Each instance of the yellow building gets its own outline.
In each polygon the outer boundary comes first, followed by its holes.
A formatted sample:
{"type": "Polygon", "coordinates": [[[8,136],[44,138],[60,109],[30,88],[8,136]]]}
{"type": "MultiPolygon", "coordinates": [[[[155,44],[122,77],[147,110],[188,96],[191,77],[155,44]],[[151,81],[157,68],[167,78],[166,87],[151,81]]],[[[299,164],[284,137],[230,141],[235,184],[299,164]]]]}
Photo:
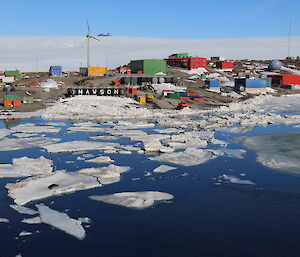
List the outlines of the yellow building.
{"type": "Polygon", "coordinates": [[[83,76],[102,76],[108,72],[108,69],[104,67],[80,67],[80,75],[83,76]]]}

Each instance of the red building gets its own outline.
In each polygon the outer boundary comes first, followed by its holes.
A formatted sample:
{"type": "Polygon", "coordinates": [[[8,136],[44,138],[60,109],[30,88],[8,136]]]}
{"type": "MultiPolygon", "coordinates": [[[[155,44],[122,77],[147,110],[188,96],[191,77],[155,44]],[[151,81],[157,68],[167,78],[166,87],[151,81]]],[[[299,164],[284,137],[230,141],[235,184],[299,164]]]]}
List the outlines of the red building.
{"type": "Polygon", "coordinates": [[[175,67],[179,67],[191,70],[192,69],[202,68],[206,68],[206,58],[194,57],[170,57],[167,59],[165,59],[167,63],[167,65],[175,67]]]}
{"type": "Polygon", "coordinates": [[[229,62],[220,61],[216,62],[216,68],[221,69],[234,69],[234,64],[233,62],[229,62]]]}
{"type": "Polygon", "coordinates": [[[273,86],[280,85],[300,85],[300,75],[284,74],[275,74],[273,75],[268,75],[269,78],[271,78],[271,85],[275,85],[273,86]]]}

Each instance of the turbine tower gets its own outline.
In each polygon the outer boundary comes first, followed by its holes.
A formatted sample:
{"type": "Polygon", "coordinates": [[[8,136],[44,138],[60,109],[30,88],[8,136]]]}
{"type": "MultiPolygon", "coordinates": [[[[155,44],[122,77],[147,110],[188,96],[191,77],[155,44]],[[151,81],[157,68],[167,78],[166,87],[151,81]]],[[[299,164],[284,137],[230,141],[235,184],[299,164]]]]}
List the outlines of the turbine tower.
{"type": "Polygon", "coordinates": [[[88,20],[87,21],[88,34],[86,35],[87,41],[87,67],[90,67],[90,39],[93,39],[98,41],[101,42],[100,40],[91,35],[91,32],[88,20]]]}

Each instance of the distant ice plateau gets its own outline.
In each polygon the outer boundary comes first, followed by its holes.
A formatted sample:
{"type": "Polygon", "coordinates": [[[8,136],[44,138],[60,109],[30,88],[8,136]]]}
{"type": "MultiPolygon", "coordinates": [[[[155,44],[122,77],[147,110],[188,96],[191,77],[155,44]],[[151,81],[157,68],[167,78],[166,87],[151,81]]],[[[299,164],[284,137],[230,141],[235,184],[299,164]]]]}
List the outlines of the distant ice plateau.
{"type": "MultiPolygon", "coordinates": [[[[285,58],[287,54],[288,42],[288,37],[235,38],[231,39],[163,39],[130,37],[109,37],[105,38],[101,38],[101,42],[91,41],[91,65],[107,66],[113,68],[128,63],[131,59],[164,58],[171,54],[178,52],[188,52],[192,55],[205,57],[218,56],[222,56],[233,59],[277,59],[285,58]]],[[[78,70],[79,65],[84,65],[86,58],[86,50],[85,37],[76,36],[72,37],[52,36],[10,36],[1,36],[0,40],[1,64],[7,69],[13,69],[17,68],[23,71],[36,71],[36,65],[39,71],[44,71],[48,70],[50,65],[62,65],[65,70],[78,70]]],[[[300,52],[300,37],[293,37],[291,41],[291,54],[300,52]]]]}

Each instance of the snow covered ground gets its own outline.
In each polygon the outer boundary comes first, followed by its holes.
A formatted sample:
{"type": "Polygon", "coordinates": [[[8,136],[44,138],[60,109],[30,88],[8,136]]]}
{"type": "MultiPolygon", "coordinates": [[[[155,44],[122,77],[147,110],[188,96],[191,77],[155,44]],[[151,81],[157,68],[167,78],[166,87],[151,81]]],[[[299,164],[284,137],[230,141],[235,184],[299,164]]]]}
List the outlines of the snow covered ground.
{"type": "MultiPolygon", "coordinates": [[[[128,63],[132,59],[155,58],[164,58],[176,52],[188,52],[192,55],[204,57],[219,56],[224,56],[230,59],[280,59],[286,57],[288,41],[286,37],[247,38],[225,39],[162,39],[146,38],[124,37],[102,37],[101,42],[91,41],[91,64],[96,65],[105,66],[107,62],[110,68],[128,63]]],[[[2,36],[0,40],[1,63],[7,70],[17,68],[23,71],[36,71],[36,57],[38,65],[38,71],[44,71],[48,70],[50,65],[57,64],[62,65],[64,70],[77,70],[81,63],[85,63],[86,57],[86,50],[85,37],[48,37],[50,36],[12,37],[2,36]]],[[[300,37],[293,37],[291,42],[293,46],[293,52],[300,52],[300,37]]]]}

